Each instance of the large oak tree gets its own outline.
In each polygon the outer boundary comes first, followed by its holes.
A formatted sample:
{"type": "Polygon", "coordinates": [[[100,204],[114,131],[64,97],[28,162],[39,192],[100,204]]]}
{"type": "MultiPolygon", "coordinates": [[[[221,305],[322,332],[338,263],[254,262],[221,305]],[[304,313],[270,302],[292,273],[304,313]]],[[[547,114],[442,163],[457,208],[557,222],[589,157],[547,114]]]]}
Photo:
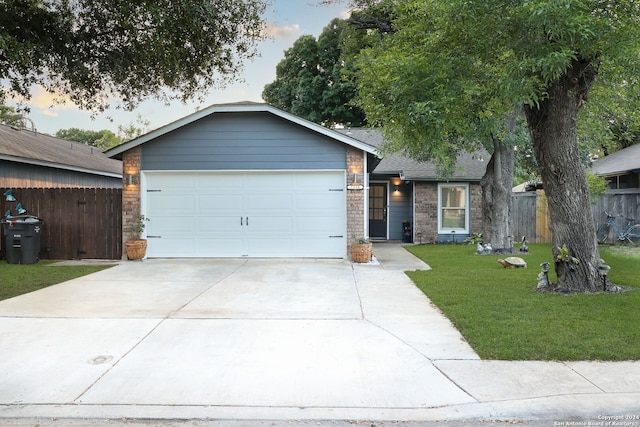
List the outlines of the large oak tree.
{"type": "Polygon", "coordinates": [[[265,0],[109,0],[5,0],[0,3],[0,104],[9,97],[27,102],[35,85],[40,85],[61,99],[68,98],[80,107],[95,111],[104,110],[110,102],[130,110],[144,99],[154,98],[166,101],[173,99],[185,100],[203,95],[214,86],[221,85],[236,77],[243,60],[256,55],[255,44],[263,35],[263,22],[261,16],[265,8],[265,0]]]}
{"type": "Polygon", "coordinates": [[[606,278],[598,271],[599,256],[585,175],[578,151],[577,130],[580,109],[587,103],[593,84],[624,83],[613,79],[625,71],[625,85],[636,85],[640,63],[640,3],[634,0],[535,0],[513,1],[489,0],[388,0],[394,6],[394,33],[364,55],[360,64],[362,72],[359,89],[363,106],[370,122],[384,125],[390,137],[398,142],[410,154],[442,160],[444,164],[462,149],[468,149],[476,142],[468,136],[484,132],[500,138],[500,124],[516,106],[523,109],[548,201],[553,239],[553,259],[558,277],[558,288],[571,292],[594,292],[602,288],[606,278]]]}
{"type": "Polygon", "coordinates": [[[349,76],[348,72],[353,58],[343,54],[348,41],[348,25],[346,21],[336,18],[325,27],[317,40],[311,35],[305,35],[297,39],[291,48],[285,51],[285,57],[278,64],[276,70],[276,80],[265,86],[262,95],[266,102],[311,121],[328,126],[339,124],[354,126],[362,126],[365,121],[364,112],[351,102],[355,96],[356,84],[349,76]]]}

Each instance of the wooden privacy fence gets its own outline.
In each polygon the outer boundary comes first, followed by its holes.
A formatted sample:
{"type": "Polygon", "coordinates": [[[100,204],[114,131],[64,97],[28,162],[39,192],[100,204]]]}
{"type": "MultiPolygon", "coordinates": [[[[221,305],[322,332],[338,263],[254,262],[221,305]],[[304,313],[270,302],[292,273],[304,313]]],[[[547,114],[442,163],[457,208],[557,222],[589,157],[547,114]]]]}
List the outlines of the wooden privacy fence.
{"type": "Polygon", "coordinates": [[[543,192],[538,191],[534,192],[512,193],[513,213],[513,229],[514,240],[518,241],[525,235],[528,242],[539,243],[546,243],[551,242],[551,233],[549,227],[549,220],[546,202],[543,192]]]}
{"type": "MultiPolygon", "coordinates": [[[[12,215],[17,215],[15,210],[19,202],[27,210],[26,214],[36,216],[43,220],[39,258],[44,259],[120,259],[122,255],[122,189],[116,188],[26,188],[24,189],[11,189],[16,201],[9,202],[2,199],[2,215],[9,209],[12,215]]],[[[3,231],[0,255],[2,259],[6,259],[5,238],[3,231]]]]}
{"type": "MultiPolygon", "coordinates": [[[[528,241],[539,243],[551,243],[551,233],[546,202],[543,191],[539,190],[535,192],[512,193],[514,233],[516,241],[526,235],[528,241]]],[[[640,224],[640,189],[623,189],[621,190],[609,190],[592,205],[592,212],[596,228],[607,221],[605,211],[615,215],[621,215],[626,218],[633,218],[640,224]]],[[[617,222],[622,226],[627,223],[620,217],[617,222]]]]}

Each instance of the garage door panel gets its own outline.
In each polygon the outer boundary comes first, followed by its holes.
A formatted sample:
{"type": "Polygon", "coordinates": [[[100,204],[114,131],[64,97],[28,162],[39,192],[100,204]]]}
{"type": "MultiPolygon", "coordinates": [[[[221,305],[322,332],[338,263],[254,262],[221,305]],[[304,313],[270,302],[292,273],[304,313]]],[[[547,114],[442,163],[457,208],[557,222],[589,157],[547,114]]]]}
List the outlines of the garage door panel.
{"type": "Polygon", "coordinates": [[[164,236],[161,238],[148,238],[148,254],[152,247],[153,249],[153,257],[192,257],[195,247],[195,241],[185,239],[181,237],[170,237],[164,236]]]}
{"type": "MultiPolygon", "coordinates": [[[[235,215],[233,216],[200,217],[197,219],[198,225],[197,232],[209,235],[222,236],[228,235],[238,237],[242,231],[241,218],[235,215]]],[[[244,224],[244,219],[242,219],[242,223],[244,224]]],[[[193,237],[197,237],[197,235],[193,237]]]]}
{"type": "Polygon", "coordinates": [[[189,237],[194,235],[196,231],[195,217],[183,215],[169,216],[164,216],[154,215],[152,220],[149,221],[146,226],[148,235],[158,235],[162,234],[163,236],[178,235],[189,237]]]}
{"type": "Polygon", "coordinates": [[[175,172],[149,173],[146,177],[149,188],[156,188],[155,192],[147,193],[147,215],[155,225],[147,228],[149,234],[159,235],[162,239],[149,239],[148,257],[236,257],[240,256],[259,257],[342,257],[346,255],[346,200],[344,172],[309,172],[283,171],[279,172],[175,172]]]}
{"type": "Polygon", "coordinates": [[[340,218],[336,218],[332,221],[326,217],[318,217],[310,216],[308,217],[297,217],[294,221],[294,230],[298,233],[305,233],[318,235],[322,232],[328,235],[342,235],[343,231],[340,218]]]}
{"type": "Polygon", "coordinates": [[[259,216],[261,217],[249,217],[249,224],[247,227],[247,232],[257,237],[264,238],[265,236],[274,238],[285,237],[289,238],[293,237],[293,230],[291,218],[279,217],[259,216]]]}
{"type": "Polygon", "coordinates": [[[249,196],[247,202],[247,213],[252,215],[259,214],[262,212],[277,211],[290,212],[293,206],[293,197],[290,195],[278,195],[263,194],[257,195],[249,196]]]}
{"type": "Polygon", "coordinates": [[[240,257],[244,255],[242,241],[236,237],[237,238],[229,237],[217,237],[213,238],[207,237],[206,238],[202,237],[195,241],[195,253],[189,256],[192,257],[240,257]]]}
{"type": "Polygon", "coordinates": [[[242,209],[243,198],[242,195],[236,194],[201,194],[197,196],[197,208],[200,210],[207,210],[214,214],[220,211],[231,211],[229,210],[237,211],[242,209]]]}
{"type": "Polygon", "coordinates": [[[194,195],[184,194],[169,194],[156,192],[154,193],[148,193],[147,200],[148,209],[152,211],[164,211],[168,210],[175,211],[193,211],[196,207],[196,199],[194,195]]]}
{"type": "Polygon", "coordinates": [[[305,195],[296,197],[295,204],[296,209],[302,211],[319,211],[332,212],[341,211],[341,207],[344,202],[344,198],[340,196],[328,195],[323,195],[309,196],[305,195]]]}

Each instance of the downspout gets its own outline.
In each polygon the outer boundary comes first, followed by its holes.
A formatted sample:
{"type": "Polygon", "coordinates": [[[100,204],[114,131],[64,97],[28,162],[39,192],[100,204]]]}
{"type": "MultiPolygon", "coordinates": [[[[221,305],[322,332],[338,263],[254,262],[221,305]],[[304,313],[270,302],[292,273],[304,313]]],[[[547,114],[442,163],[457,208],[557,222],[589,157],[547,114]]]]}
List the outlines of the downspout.
{"type": "Polygon", "coordinates": [[[363,196],[364,197],[363,204],[364,211],[363,220],[364,221],[363,226],[364,234],[368,239],[369,235],[369,178],[367,158],[367,152],[363,151],[362,153],[363,157],[363,185],[364,187],[363,196]]]}

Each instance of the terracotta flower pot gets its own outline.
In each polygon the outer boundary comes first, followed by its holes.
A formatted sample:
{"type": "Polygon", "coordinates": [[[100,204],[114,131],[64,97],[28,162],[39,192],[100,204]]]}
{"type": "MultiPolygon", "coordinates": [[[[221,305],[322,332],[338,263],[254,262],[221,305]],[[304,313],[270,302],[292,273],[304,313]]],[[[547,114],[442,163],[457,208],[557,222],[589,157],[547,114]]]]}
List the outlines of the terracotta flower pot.
{"type": "Polygon", "coordinates": [[[366,263],[371,261],[372,256],[373,252],[372,243],[352,243],[351,248],[351,254],[354,262],[359,263],[366,263]]]}
{"type": "Polygon", "coordinates": [[[142,259],[146,256],[147,242],[145,239],[132,239],[126,241],[126,248],[127,256],[129,260],[137,260],[142,259]]]}

